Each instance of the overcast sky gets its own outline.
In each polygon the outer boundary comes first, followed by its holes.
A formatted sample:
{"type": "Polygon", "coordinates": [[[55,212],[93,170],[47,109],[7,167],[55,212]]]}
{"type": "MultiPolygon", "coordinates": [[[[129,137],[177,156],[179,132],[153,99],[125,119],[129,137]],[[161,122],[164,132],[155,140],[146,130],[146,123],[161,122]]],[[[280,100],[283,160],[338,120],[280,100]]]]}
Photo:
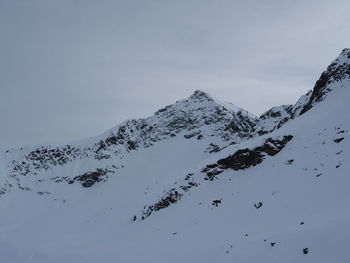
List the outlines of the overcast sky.
{"type": "Polygon", "coordinates": [[[204,90],[216,97],[233,103],[257,115],[276,105],[294,103],[298,97],[310,89],[326,66],[346,47],[350,47],[350,1],[295,0],[291,1],[275,0],[229,0],[113,0],[0,0],[0,149],[23,145],[43,143],[59,143],[96,135],[129,118],[150,116],[159,108],[189,96],[196,89],[204,90]]]}

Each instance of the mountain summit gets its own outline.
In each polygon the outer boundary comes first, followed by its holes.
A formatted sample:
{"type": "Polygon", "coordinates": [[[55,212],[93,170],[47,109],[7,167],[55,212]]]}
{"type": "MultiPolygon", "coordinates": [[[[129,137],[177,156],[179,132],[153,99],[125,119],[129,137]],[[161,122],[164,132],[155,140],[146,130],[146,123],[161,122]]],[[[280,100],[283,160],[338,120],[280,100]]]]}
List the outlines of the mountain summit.
{"type": "Polygon", "coordinates": [[[344,87],[344,85],[348,85],[350,74],[350,49],[346,48],[340,54],[328,67],[326,71],[324,71],[319,79],[315,85],[308,101],[302,110],[300,114],[302,114],[309,110],[312,106],[321,101],[325,98],[328,93],[338,86],[344,87]]]}
{"type": "Polygon", "coordinates": [[[214,99],[207,93],[203,91],[199,90],[195,90],[193,94],[189,97],[189,99],[196,100],[204,100],[213,101],[214,99]]]}
{"type": "Polygon", "coordinates": [[[338,58],[323,72],[313,88],[293,105],[274,106],[258,118],[231,103],[223,102],[198,89],[191,96],[159,110],[147,118],[127,120],[101,135],[67,145],[30,147],[7,151],[1,158],[0,189],[0,262],[124,262],[348,262],[348,245],[350,241],[348,202],[350,195],[348,190],[350,163],[349,157],[350,145],[349,141],[350,119],[346,109],[350,96],[350,49],[344,49],[338,58]]]}
{"type": "Polygon", "coordinates": [[[255,128],[257,133],[261,135],[268,133],[281,127],[284,123],[305,113],[316,105],[324,100],[328,95],[333,93],[332,91],[338,92],[338,90],[349,87],[350,77],[350,49],[346,48],[340,54],[327,68],[316,82],[313,89],[299,99],[295,105],[284,105],[272,108],[260,116],[258,125],[255,128]]]}

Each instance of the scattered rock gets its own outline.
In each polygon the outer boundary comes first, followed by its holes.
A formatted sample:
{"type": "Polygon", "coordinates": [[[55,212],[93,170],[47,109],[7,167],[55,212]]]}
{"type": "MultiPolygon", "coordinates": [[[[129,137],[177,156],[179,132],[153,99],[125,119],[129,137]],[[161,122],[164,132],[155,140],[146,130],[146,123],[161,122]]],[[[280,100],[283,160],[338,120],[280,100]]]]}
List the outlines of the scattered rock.
{"type": "Polygon", "coordinates": [[[108,173],[112,171],[105,169],[97,169],[96,171],[84,173],[85,174],[81,175],[75,177],[67,183],[71,184],[77,181],[81,183],[83,187],[88,188],[95,184],[96,182],[100,182],[106,179],[107,172],[108,173]]]}
{"type": "Polygon", "coordinates": [[[188,173],[185,178],[185,180],[190,180],[191,178],[194,174],[192,173],[188,173]]]}
{"type": "Polygon", "coordinates": [[[201,172],[206,173],[207,177],[203,178],[206,180],[208,180],[213,181],[216,177],[216,175],[221,174],[223,171],[224,170],[217,167],[220,165],[216,164],[210,164],[203,168],[201,172]]]}
{"type": "Polygon", "coordinates": [[[143,220],[150,216],[154,211],[157,211],[168,207],[172,204],[176,203],[180,200],[183,195],[184,194],[179,193],[175,188],[171,188],[173,189],[168,190],[164,196],[157,202],[154,204],[149,206],[145,206],[142,215],[142,220],[143,220]]]}
{"type": "Polygon", "coordinates": [[[45,191],[38,191],[37,194],[42,195],[46,194],[47,195],[52,193],[45,191]]]}
{"type": "Polygon", "coordinates": [[[288,165],[292,165],[294,161],[294,159],[291,159],[287,161],[286,164],[288,165]]]}
{"type": "Polygon", "coordinates": [[[199,137],[201,132],[199,131],[197,131],[189,134],[185,134],[184,137],[187,139],[189,139],[193,137],[198,135],[199,137]]]}
{"type": "Polygon", "coordinates": [[[335,144],[336,143],[339,143],[344,140],[344,137],[340,137],[342,138],[334,139],[335,144]]]}
{"type": "Polygon", "coordinates": [[[211,143],[210,143],[207,149],[209,153],[215,153],[220,151],[221,150],[219,146],[215,144],[211,143]]]}
{"type": "Polygon", "coordinates": [[[220,200],[213,200],[212,203],[212,205],[218,207],[219,203],[220,205],[222,201],[220,200]]]}
{"type": "Polygon", "coordinates": [[[261,208],[263,206],[263,202],[258,202],[254,204],[254,207],[257,209],[261,208]]]}
{"type": "Polygon", "coordinates": [[[181,185],[180,187],[183,191],[187,192],[190,188],[195,187],[199,186],[198,185],[197,183],[193,182],[188,182],[188,184],[186,185],[181,185]]]}

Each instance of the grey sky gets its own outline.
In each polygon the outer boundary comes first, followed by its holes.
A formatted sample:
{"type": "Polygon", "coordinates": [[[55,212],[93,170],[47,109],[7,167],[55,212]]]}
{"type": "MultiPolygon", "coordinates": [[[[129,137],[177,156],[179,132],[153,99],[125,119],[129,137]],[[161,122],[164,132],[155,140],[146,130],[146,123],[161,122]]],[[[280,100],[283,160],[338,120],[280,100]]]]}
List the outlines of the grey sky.
{"type": "Polygon", "coordinates": [[[202,89],[221,99],[231,102],[257,115],[275,105],[294,103],[298,97],[311,88],[322,71],[343,48],[349,47],[350,33],[349,21],[350,1],[295,0],[291,1],[275,0],[236,1],[218,0],[133,0],[117,1],[103,0],[99,1],[81,0],[0,0],[0,124],[0,149],[21,145],[41,143],[70,141],[99,134],[128,118],[148,116],[161,107],[189,96],[195,89],[202,89]]]}

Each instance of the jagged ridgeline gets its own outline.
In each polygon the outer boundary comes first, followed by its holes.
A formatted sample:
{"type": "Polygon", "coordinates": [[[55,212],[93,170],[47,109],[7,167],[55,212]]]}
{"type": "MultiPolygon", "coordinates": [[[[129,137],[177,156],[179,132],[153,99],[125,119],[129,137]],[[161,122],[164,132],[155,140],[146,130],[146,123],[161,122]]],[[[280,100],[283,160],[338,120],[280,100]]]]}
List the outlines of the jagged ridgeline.
{"type": "MultiPolygon", "coordinates": [[[[259,117],[254,116],[246,111],[231,104],[219,100],[200,90],[195,91],[190,97],[158,110],[153,116],[143,119],[133,119],[124,122],[105,133],[94,138],[69,145],[59,146],[42,146],[30,149],[8,150],[5,155],[5,172],[8,177],[4,181],[1,192],[6,192],[17,185],[19,189],[31,189],[30,185],[22,186],[21,181],[22,176],[42,176],[37,180],[49,180],[67,182],[81,182],[83,187],[92,187],[91,183],[86,184],[81,180],[77,180],[73,178],[85,178],[87,174],[93,174],[97,171],[109,171],[104,174],[115,174],[120,167],[120,161],[130,152],[150,147],[159,142],[179,136],[188,140],[211,140],[206,147],[208,153],[216,153],[228,145],[237,144],[257,136],[267,134],[281,127],[290,120],[304,114],[318,103],[322,102],[333,89],[335,85],[350,77],[350,66],[349,62],[350,50],[345,48],[338,58],[334,60],[316,83],[313,90],[301,97],[295,105],[284,105],[272,108],[259,117]],[[93,169],[86,170],[82,169],[67,174],[59,180],[57,176],[47,177],[45,173],[65,167],[71,167],[77,163],[86,161],[94,163],[93,169]]],[[[97,183],[106,180],[92,180],[97,183]]]]}
{"type": "Polygon", "coordinates": [[[159,110],[147,118],[127,120],[99,136],[63,145],[43,145],[9,150],[2,155],[0,170],[0,262],[124,262],[204,262],[349,262],[348,247],[350,240],[348,204],[349,194],[350,146],[349,142],[350,116],[347,109],[350,96],[350,49],[344,49],[336,60],[323,72],[313,88],[293,105],[275,106],[258,117],[230,103],[224,102],[198,89],[191,96],[159,110]]]}

